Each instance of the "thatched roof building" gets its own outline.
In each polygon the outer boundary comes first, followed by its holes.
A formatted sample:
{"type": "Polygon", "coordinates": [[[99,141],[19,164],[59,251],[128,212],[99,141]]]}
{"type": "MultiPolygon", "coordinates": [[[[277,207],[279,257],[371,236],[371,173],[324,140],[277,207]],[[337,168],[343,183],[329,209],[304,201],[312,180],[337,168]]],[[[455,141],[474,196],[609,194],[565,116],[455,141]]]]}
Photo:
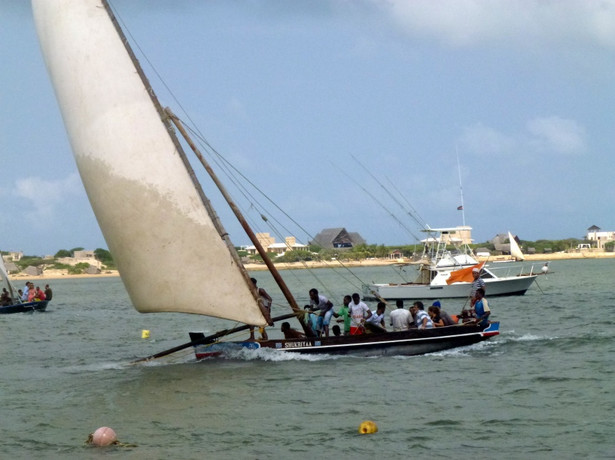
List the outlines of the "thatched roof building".
{"type": "Polygon", "coordinates": [[[366,244],[365,240],[356,232],[349,232],[344,228],[331,228],[327,229],[324,229],[314,237],[314,239],[310,244],[319,246],[325,249],[348,249],[359,245],[366,244]]]}

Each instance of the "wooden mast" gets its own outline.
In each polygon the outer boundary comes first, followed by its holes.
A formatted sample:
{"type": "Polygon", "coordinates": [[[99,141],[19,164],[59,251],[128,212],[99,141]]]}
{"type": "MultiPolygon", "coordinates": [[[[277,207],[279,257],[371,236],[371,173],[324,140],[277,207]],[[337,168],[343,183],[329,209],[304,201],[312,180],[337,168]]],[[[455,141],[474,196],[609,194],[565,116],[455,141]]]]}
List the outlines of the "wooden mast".
{"type": "Polygon", "coordinates": [[[314,336],[314,332],[305,322],[302,314],[302,310],[298,305],[294,297],[273,263],[262,246],[241,212],[213,170],[187,132],[180,121],[168,107],[164,110],[169,119],[173,122],[208,173],[220,191],[251,241],[262,258],[266,265],[282,292],[303,328],[307,336],[314,336]]]}

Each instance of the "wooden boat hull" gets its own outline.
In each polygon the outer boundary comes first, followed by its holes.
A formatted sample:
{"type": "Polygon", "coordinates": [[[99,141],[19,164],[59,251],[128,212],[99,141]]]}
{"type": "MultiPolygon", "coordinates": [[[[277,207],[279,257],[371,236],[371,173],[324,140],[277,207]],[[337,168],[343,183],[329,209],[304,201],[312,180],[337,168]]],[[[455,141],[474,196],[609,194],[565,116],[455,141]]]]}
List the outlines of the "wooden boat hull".
{"type": "MultiPolygon", "coordinates": [[[[300,353],[368,356],[399,355],[406,356],[427,354],[477,343],[488,339],[499,334],[499,322],[492,322],[486,327],[459,325],[423,330],[412,329],[408,331],[392,332],[351,336],[292,339],[274,339],[265,341],[217,342],[194,345],[196,359],[201,359],[218,356],[244,349],[269,349],[285,353],[300,353]]],[[[195,341],[202,337],[203,333],[190,333],[191,339],[195,341]]]]}
{"type": "Polygon", "coordinates": [[[48,301],[37,301],[31,302],[23,303],[0,307],[0,314],[7,314],[28,312],[39,311],[45,311],[48,301]]]}
{"type": "MultiPolygon", "coordinates": [[[[364,286],[363,292],[365,299],[371,300],[381,298],[388,300],[425,300],[455,298],[468,298],[471,288],[471,283],[463,282],[446,285],[432,285],[411,283],[395,284],[373,284],[364,286]]],[[[534,281],[537,275],[523,275],[508,278],[484,279],[486,286],[487,297],[517,295],[524,295],[534,281]]]]}

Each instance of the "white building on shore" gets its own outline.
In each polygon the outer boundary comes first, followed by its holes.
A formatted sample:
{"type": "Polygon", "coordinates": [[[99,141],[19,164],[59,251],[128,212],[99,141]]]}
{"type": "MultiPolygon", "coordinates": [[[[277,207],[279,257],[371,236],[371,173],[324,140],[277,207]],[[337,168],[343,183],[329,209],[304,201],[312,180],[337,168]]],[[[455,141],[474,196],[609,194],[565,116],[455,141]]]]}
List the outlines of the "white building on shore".
{"type": "MultiPolygon", "coordinates": [[[[283,254],[287,251],[301,250],[305,251],[309,250],[307,245],[296,242],[296,238],[292,236],[286,237],[284,243],[276,243],[274,238],[268,233],[257,233],[256,235],[257,239],[263,248],[268,252],[279,254],[283,254]]],[[[257,254],[256,246],[252,245],[253,246],[246,246],[245,249],[251,256],[257,254]]]]}
{"type": "Polygon", "coordinates": [[[615,231],[602,231],[597,225],[593,225],[587,229],[587,233],[586,238],[589,241],[596,241],[596,247],[600,249],[604,248],[604,244],[611,241],[615,241],[615,231]]]}

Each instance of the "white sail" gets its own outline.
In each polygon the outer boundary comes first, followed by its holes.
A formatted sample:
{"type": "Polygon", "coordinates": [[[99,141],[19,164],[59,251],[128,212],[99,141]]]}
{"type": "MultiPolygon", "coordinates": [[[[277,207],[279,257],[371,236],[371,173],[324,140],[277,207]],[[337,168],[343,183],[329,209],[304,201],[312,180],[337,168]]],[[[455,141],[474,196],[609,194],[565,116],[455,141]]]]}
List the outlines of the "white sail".
{"type": "Polygon", "coordinates": [[[6,268],[2,255],[0,253],[0,288],[6,288],[11,298],[16,298],[18,294],[17,289],[13,285],[8,275],[8,271],[6,268]]]}
{"type": "Polygon", "coordinates": [[[510,245],[510,252],[511,256],[515,258],[517,260],[524,260],[524,256],[518,244],[512,235],[509,230],[508,234],[510,245]]]}
{"type": "Polygon", "coordinates": [[[133,61],[102,0],[32,0],[34,16],[41,47],[55,91],[79,171],[98,222],[135,308],[142,312],[173,311],[208,315],[259,325],[266,323],[258,305],[254,289],[245,270],[220,234],[221,230],[206,207],[207,201],[196,188],[185,164],[185,157],[178,142],[161,119],[160,110],[137,64],[133,61]]]}

